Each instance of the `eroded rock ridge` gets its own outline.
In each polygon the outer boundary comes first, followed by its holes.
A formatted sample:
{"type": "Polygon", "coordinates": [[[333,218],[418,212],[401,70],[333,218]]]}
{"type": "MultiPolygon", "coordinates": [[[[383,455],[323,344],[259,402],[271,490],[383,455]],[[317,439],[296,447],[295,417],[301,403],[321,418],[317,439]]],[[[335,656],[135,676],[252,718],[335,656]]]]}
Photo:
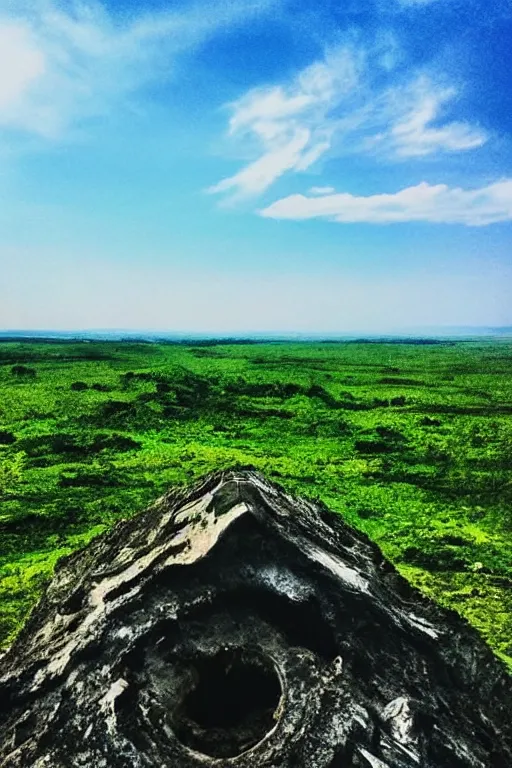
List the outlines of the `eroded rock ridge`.
{"type": "Polygon", "coordinates": [[[86,549],[60,562],[51,585],[15,644],[0,663],[0,765],[5,768],[94,768],[221,768],[510,768],[512,764],[512,680],[472,628],[454,614],[442,610],[410,588],[371,542],[321,505],[292,497],[254,471],[231,471],[212,475],[191,489],[170,492],[142,514],[92,542],[86,549]]]}

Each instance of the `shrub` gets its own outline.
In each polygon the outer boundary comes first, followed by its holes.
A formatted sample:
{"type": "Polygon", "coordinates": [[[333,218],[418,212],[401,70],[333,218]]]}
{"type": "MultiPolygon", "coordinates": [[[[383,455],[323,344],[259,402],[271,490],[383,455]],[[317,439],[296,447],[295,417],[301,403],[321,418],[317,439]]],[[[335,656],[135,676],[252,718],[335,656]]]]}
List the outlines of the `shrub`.
{"type": "Polygon", "coordinates": [[[101,409],[101,414],[104,418],[108,418],[122,414],[127,414],[134,410],[134,407],[132,403],[123,401],[110,400],[102,404],[101,409]]]}
{"type": "Polygon", "coordinates": [[[141,447],[141,443],[128,436],[114,433],[110,435],[97,435],[89,447],[92,452],[97,452],[104,449],[109,449],[120,452],[138,449],[141,447]]]}
{"type": "Polygon", "coordinates": [[[360,453],[367,454],[380,454],[393,452],[394,448],[393,446],[383,441],[361,440],[357,440],[354,445],[355,450],[360,453]]]}
{"type": "Polygon", "coordinates": [[[410,546],[405,549],[402,554],[402,559],[405,563],[420,567],[432,572],[441,571],[460,571],[465,569],[466,559],[459,554],[456,550],[439,546],[431,545],[424,548],[417,546],[410,546]]]}
{"type": "Polygon", "coordinates": [[[53,453],[78,453],[81,449],[79,445],[77,445],[75,438],[71,435],[63,433],[56,434],[51,437],[49,447],[53,453]]]}
{"type": "Polygon", "coordinates": [[[135,373],[133,371],[129,371],[125,373],[120,375],[119,380],[120,378],[120,383],[123,388],[127,388],[133,381],[135,377],[135,373]]]}
{"type": "Polygon", "coordinates": [[[361,519],[365,519],[378,518],[383,517],[384,513],[382,510],[372,508],[368,507],[363,507],[356,510],[357,514],[361,519]]]}
{"type": "Polygon", "coordinates": [[[251,382],[239,377],[237,380],[227,383],[225,387],[226,392],[258,398],[271,397],[276,397],[285,399],[301,393],[303,389],[300,385],[292,383],[273,382],[269,383],[263,382],[251,382]]]}
{"type": "Polygon", "coordinates": [[[239,417],[262,419],[273,417],[284,419],[293,419],[294,415],[292,412],[276,408],[238,408],[236,412],[239,417]]]}
{"type": "Polygon", "coordinates": [[[32,378],[36,376],[36,370],[32,368],[22,365],[14,365],[11,369],[11,373],[16,376],[21,376],[32,377],[32,378]]]}
{"type": "MultiPolygon", "coordinates": [[[[340,404],[338,402],[330,393],[321,386],[316,384],[312,384],[306,392],[306,395],[311,398],[317,398],[321,400],[326,406],[333,408],[339,407],[340,404]]],[[[343,407],[349,407],[349,403],[345,403],[343,407]]]]}
{"type": "Polygon", "coordinates": [[[61,474],[59,481],[59,487],[82,487],[86,486],[93,487],[106,487],[119,485],[122,481],[119,472],[114,469],[107,468],[103,470],[93,468],[88,471],[79,471],[71,473],[65,472],[61,474]]]}
{"type": "Polygon", "coordinates": [[[152,372],[139,372],[129,371],[125,373],[120,375],[120,383],[123,388],[127,388],[132,384],[137,381],[154,381],[157,375],[152,372]]]}
{"type": "Polygon", "coordinates": [[[379,384],[387,385],[391,385],[414,386],[424,386],[424,382],[413,379],[392,377],[384,377],[379,380],[379,384]]]}
{"type": "Polygon", "coordinates": [[[380,438],[389,442],[396,443],[402,443],[406,442],[406,438],[400,431],[390,427],[380,425],[375,427],[375,431],[380,438]]]}
{"type": "Polygon", "coordinates": [[[0,445],[8,445],[13,443],[17,440],[14,434],[8,431],[2,430],[0,430],[0,445]]]}
{"type": "Polygon", "coordinates": [[[22,479],[23,471],[25,464],[26,455],[22,450],[13,455],[0,461],[0,493],[9,492],[15,488],[22,479]]]}
{"type": "Polygon", "coordinates": [[[54,433],[21,438],[19,442],[20,446],[30,458],[39,457],[49,454],[56,453],[78,453],[81,449],[76,442],[75,436],[68,433],[54,433]]]}
{"type": "Polygon", "coordinates": [[[156,397],[155,393],[141,393],[148,394],[151,400],[146,402],[138,398],[134,401],[109,400],[98,404],[92,414],[85,414],[80,417],[80,422],[88,428],[92,427],[100,429],[112,428],[129,431],[129,432],[157,428],[161,427],[164,416],[163,410],[159,402],[154,402],[156,397]]]}

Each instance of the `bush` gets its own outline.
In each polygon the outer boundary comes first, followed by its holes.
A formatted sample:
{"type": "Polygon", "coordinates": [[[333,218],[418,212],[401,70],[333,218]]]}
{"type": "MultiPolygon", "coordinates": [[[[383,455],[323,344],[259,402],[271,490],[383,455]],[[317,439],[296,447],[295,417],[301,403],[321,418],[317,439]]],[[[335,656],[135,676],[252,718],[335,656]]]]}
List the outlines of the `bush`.
{"type": "Polygon", "coordinates": [[[374,454],[391,453],[394,449],[393,445],[391,445],[383,441],[361,440],[356,440],[354,447],[357,452],[365,454],[374,454]]]}
{"type": "Polygon", "coordinates": [[[49,518],[34,512],[29,512],[24,514],[8,519],[0,523],[0,533],[17,534],[32,534],[37,530],[54,527],[54,519],[49,518]]]}
{"type": "Polygon", "coordinates": [[[122,483],[122,479],[119,472],[114,469],[108,468],[104,470],[94,469],[87,471],[79,471],[71,473],[65,472],[61,474],[59,481],[59,487],[103,487],[116,486],[122,483]]]}
{"type": "Polygon", "coordinates": [[[126,389],[132,384],[137,381],[153,381],[157,378],[157,374],[152,372],[139,372],[129,371],[125,373],[120,375],[120,383],[122,388],[126,389]]]}
{"type": "Polygon", "coordinates": [[[97,435],[89,447],[90,452],[97,452],[104,449],[109,449],[119,452],[123,452],[138,449],[141,447],[141,443],[128,436],[114,433],[110,435],[97,435]]]}
{"type": "Polygon", "coordinates": [[[352,424],[340,418],[335,418],[333,419],[323,419],[321,423],[318,426],[317,435],[323,437],[341,437],[350,436],[354,430],[352,424]]]}
{"type": "Polygon", "coordinates": [[[100,411],[102,416],[107,419],[113,416],[128,414],[135,409],[133,403],[124,401],[110,400],[102,404],[100,411]]]}
{"type": "Polygon", "coordinates": [[[403,552],[401,558],[405,563],[423,568],[428,571],[434,572],[441,571],[460,571],[465,569],[466,563],[466,559],[453,549],[445,548],[441,546],[430,545],[424,548],[417,546],[409,546],[403,552]]]}
{"type": "Polygon", "coordinates": [[[72,383],[70,387],[72,391],[83,391],[88,389],[88,384],[82,381],[76,381],[72,383]]]}
{"type": "Polygon", "coordinates": [[[246,395],[253,397],[274,397],[284,399],[290,398],[304,391],[299,384],[276,382],[271,383],[257,382],[250,382],[240,379],[236,382],[226,385],[226,391],[246,395]]]}
{"type": "Polygon", "coordinates": [[[401,444],[407,441],[405,437],[400,431],[389,427],[380,425],[375,428],[375,431],[380,438],[389,442],[394,443],[401,444]]]}
{"type": "Polygon", "coordinates": [[[21,376],[32,377],[32,378],[36,376],[36,370],[23,365],[14,365],[11,369],[11,373],[16,376],[21,376]]]}
{"type": "Polygon", "coordinates": [[[360,518],[365,520],[367,519],[378,518],[383,517],[384,513],[382,510],[372,508],[368,507],[363,507],[356,510],[357,514],[360,518]]]}
{"type": "Polygon", "coordinates": [[[395,385],[410,386],[424,386],[424,382],[414,379],[403,378],[391,377],[384,377],[379,380],[378,384],[397,386],[395,385]]]}
{"type": "Polygon", "coordinates": [[[236,411],[237,415],[244,418],[250,418],[263,419],[273,417],[283,419],[293,419],[294,415],[292,412],[276,408],[238,408],[236,411]]]}
{"type": "Polygon", "coordinates": [[[135,377],[135,373],[133,371],[129,371],[125,373],[120,375],[119,380],[120,380],[120,384],[123,388],[127,388],[133,381],[135,377]]]}
{"type": "Polygon", "coordinates": [[[103,392],[107,392],[111,391],[111,387],[109,385],[101,383],[94,383],[91,385],[91,389],[97,391],[103,392]]]}
{"type": "Polygon", "coordinates": [[[89,454],[94,454],[106,449],[122,452],[140,448],[141,444],[137,441],[128,436],[116,433],[109,434],[101,433],[92,434],[82,433],[75,434],[67,433],[56,433],[24,438],[19,442],[20,446],[30,458],[37,458],[51,454],[72,454],[85,457],[89,454]]]}
{"type": "Polygon", "coordinates": [[[98,404],[93,413],[80,415],[80,422],[87,428],[93,427],[101,430],[108,428],[123,430],[130,432],[136,431],[161,428],[164,417],[164,412],[160,403],[155,401],[156,393],[142,393],[151,396],[151,401],[146,402],[138,398],[134,401],[109,400],[98,404]]]}
{"type": "Polygon", "coordinates": [[[0,493],[11,492],[18,484],[21,481],[25,464],[26,455],[23,451],[19,451],[13,456],[0,460],[0,493]]]}
{"type": "Polygon", "coordinates": [[[9,445],[15,442],[16,438],[14,434],[8,431],[2,430],[0,430],[0,445],[9,445]]]}
{"type": "MultiPolygon", "coordinates": [[[[322,386],[314,384],[310,386],[308,390],[306,391],[306,395],[311,398],[317,398],[323,402],[327,406],[332,408],[336,408],[340,406],[337,400],[326,390],[322,386]]],[[[349,406],[348,402],[347,404],[344,404],[345,408],[349,406]]]]}
{"type": "Polygon", "coordinates": [[[78,453],[81,451],[81,447],[77,443],[73,435],[61,433],[60,434],[56,434],[51,437],[49,443],[49,447],[52,453],[78,453]]]}
{"type": "Polygon", "coordinates": [[[69,453],[77,453],[81,450],[77,443],[74,435],[67,433],[55,433],[22,438],[19,442],[20,446],[30,458],[39,457],[50,454],[69,453]]]}

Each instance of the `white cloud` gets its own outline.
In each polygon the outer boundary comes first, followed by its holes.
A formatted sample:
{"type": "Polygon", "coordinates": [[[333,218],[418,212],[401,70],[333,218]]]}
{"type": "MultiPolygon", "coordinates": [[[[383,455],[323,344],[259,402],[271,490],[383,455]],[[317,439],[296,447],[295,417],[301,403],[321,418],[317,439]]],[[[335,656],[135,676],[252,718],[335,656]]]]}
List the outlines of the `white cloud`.
{"type": "Polygon", "coordinates": [[[0,111],[11,109],[16,105],[34,82],[45,73],[45,59],[42,53],[37,48],[37,43],[33,38],[29,29],[20,24],[14,23],[4,23],[0,28],[0,111]]]}
{"type": "Polygon", "coordinates": [[[421,76],[404,93],[396,93],[389,103],[395,108],[398,107],[398,116],[387,135],[383,137],[385,143],[393,147],[399,156],[408,157],[427,155],[437,151],[459,151],[481,147],[488,139],[484,132],[464,122],[450,122],[435,126],[434,121],[438,120],[443,106],[453,100],[458,95],[454,87],[436,87],[427,77],[421,76]]]}
{"type": "Polygon", "coordinates": [[[456,103],[458,89],[431,73],[414,73],[397,84],[394,68],[401,55],[396,38],[381,37],[372,50],[350,44],[339,48],[300,72],[287,84],[252,89],[228,107],[231,111],[228,132],[230,138],[244,141],[257,158],[236,174],[212,186],[208,191],[214,193],[229,192],[232,199],[262,193],[285,173],[305,171],[323,156],[365,153],[396,160],[448,152],[457,152],[478,148],[486,142],[487,136],[483,131],[463,121],[449,121],[445,115],[456,103]]]}
{"type": "Polygon", "coordinates": [[[291,168],[297,167],[308,156],[301,154],[310,141],[310,133],[307,129],[297,128],[292,136],[281,141],[276,141],[274,147],[257,160],[232,177],[225,179],[210,189],[211,192],[224,192],[233,189],[247,193],[258,194],[268,188],[278,177],[291,168]]]}
{"type": "Polygon", "coordinates": [[[328,186],[323,187],[319,186],[314,186],[310,188],[309,193],[313,195],[323,195],[335,193],[335,188],[328,186]]]}
{"type": "Polygon", "coordinates": [[[441,185],[430,185],[425,182],[391,194],[379,194],[368,196],[355,196],[348,193],[329,194],[318,197],[308,197],[300,194],[292,195],[277,201],[259,212],[266,218],[299,220],[322,218],[341,223],[377,223],[384,224],[410,221],[455,224],[470,226],[482,226],[498,222],[512,220],[512,179],[506,179],[481,188],[468,190],[441,185]]]}
{"type": "Polygon", "coordinates": [[[176,56],[197,46],[217,31],[233,24],[246,23],[248,17],[275,4],[276,0],[235,0],[229,3],[213,0],[207,4],[195,3],[180,11],[166,11],[134,16],[120,20],[107,11],[105,6],[95,0],[64,2],[60,0],[34,0],[30,2],[9,3],[7,12],[0,10],[0,127],[50,138],[58,138],[86,118],[104,115],[150,81],[169,77],[176,56]]]}
{"type": "Polygon", "coordinates": [[[252,89],[229,107],[232,113],[229,123],[229,135],[256,140],[259,147],[260,157],[233,176],[223,180],[207,190],[212,193],[231,191],[234,198],[261,193],[288,170],[305,171],[330,149],[333,130],[329,117],[331,107],[349,97],[359,83],[362,63],[360,54],[349,45],[327,54],[323,61],[316,62],[304,69],[286,86],[281,85],[252,89]]]}

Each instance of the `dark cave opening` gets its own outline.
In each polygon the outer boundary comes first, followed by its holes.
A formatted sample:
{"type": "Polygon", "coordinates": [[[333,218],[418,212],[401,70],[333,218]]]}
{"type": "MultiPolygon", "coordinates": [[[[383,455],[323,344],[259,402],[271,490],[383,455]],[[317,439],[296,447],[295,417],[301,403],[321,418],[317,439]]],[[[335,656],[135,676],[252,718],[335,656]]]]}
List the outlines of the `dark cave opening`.
{"type": "Polygon", "coordinates": [[[204,754],[214,757],[228,757],[240,754],[260,742],[276,723],[274,715],[281,699],[281,686],[275,669],[271,663],[262,657],[247,654],[240,650],[224,650],[211,657],[198,658],[195,663],[196,681],[194,687],[186,694],[174,716],[173,727],[177,736],[184,745],[204,754]]]}

